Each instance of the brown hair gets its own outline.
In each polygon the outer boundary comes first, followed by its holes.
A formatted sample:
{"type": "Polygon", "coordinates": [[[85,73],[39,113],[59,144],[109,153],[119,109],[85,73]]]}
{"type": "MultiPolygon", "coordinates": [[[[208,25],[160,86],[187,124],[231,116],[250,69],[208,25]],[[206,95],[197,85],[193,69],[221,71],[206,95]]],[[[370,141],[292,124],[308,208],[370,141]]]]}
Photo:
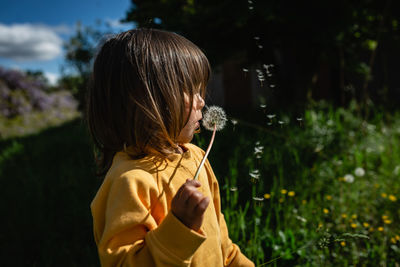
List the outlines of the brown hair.
{"type": "Polygon", "coordinates": [[[203,99],[210,74],[210,66],[206,57],[200,49],[190,41],[175,33],[152,29],[135,29],[121,33],[105,41],[97,55],[93,66],[92,81],[88,91],[87,106],[87,119],[89,130],[98,153],[97,161],[100,175],[105,174],[111,165],[114,154],[128,146],[134,157],[139,158],[152,153],[157,153],[166,157],[176,149],[176,139],[189,118],[185,112],[184,92],[189,96],[191,107],[193,103],[193,98],[196,93],[200,93],[203,99]]]}

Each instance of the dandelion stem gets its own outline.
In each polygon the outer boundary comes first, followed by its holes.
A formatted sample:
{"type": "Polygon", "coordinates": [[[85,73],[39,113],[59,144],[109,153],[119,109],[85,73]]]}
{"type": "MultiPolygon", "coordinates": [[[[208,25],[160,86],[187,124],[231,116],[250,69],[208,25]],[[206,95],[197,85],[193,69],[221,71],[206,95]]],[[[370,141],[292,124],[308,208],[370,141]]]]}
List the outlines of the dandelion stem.
{"type": "Polygon", "coordinates": [[[212,135],[209,145],[203,158],[198,168],[194,177],[194,180],[197,180],[201,169],[204,164],[207,157],[210,151],[215,137],[216,131],[216,124],[214,124],[213,134],[212,135]]]}

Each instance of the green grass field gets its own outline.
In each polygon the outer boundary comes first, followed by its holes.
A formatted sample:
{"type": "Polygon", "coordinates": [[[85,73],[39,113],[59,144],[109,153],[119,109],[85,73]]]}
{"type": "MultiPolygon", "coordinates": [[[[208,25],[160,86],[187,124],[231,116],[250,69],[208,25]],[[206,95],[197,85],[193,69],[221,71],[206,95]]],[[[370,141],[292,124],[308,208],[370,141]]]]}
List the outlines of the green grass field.
{"type": "MultiPolygon", "coordinates": [[[[400,266],[400,212],[399,208],[400,188],[400,114],[377,113],[372,119],[365,121],[358,117],[354,109],[333,109],[328,106],[318,106],[306,111],[301,119],[277,114],[274,118],[267,118],[261,109],[256,112],[260,118],[255,125],[239,119],[236,125],[230,123],[222,132],[218,132],[209,159],[220,182],[223,209],[232,240],[237,243],[245,254],[259,265],[274,266],[400,266]]],[[[0,206],[3,216],[2,230],[0,236],[4,266],[99,266],[96,249],[93,238],[91,216],[89,206],[101,181],[93,175],[94,171],[90,140],[81,121],[77,120],[55,128],[51,128],[34,135],[9,139],[0,142],[0,177],[2,200],[0,206]]],[[[193,140],[205,150],[211,133],[204,131],[193,140]]]]}

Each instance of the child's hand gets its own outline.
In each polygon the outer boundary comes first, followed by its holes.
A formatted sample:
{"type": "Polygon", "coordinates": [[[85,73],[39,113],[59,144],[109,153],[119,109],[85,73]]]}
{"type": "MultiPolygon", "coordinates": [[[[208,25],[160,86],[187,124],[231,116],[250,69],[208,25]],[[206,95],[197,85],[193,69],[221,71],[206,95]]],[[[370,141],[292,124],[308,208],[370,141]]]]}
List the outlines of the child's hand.
{"type": "Polygon", "coordinates": [[[204,217],[204,213],[210,201],[209,197],[204,197],[204,195],[195,188],[202,186],[198,180],[191,180],[187,179],[185,183],[178,190],[171,202],[171,210],[174,215],[185,225],[193,230],[198,231],[202,224],[204,217]]]}

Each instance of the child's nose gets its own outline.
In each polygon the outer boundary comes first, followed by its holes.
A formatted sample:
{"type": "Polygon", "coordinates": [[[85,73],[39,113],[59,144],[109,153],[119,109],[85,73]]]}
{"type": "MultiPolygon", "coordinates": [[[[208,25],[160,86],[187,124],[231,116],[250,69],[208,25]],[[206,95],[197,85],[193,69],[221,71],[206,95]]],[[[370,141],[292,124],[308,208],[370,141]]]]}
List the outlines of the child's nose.
{"type": "Polygon", "coordinates": [[[204,99],[199,95],[201,94],[197,94],[197,101],[199,109],[201,109],[205,106],[205,102],[204,99]]]}

